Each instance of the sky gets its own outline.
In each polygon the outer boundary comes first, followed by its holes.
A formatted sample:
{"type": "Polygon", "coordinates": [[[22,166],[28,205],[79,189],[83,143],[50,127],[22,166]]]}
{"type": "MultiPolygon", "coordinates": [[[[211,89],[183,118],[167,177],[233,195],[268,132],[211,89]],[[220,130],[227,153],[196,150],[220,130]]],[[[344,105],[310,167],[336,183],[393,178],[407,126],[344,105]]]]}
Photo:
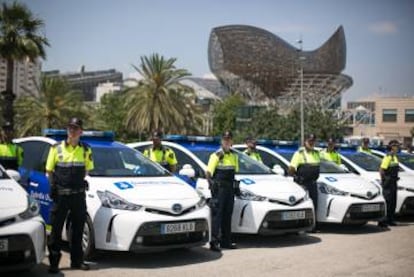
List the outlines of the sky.
{"type": "Polygon", "coordinates": [[[17,0],[26,4],[33,14],[43,20],[45,25],[42,31],[51,44],[46,50],[47,58],[43,63],[42,70],[52,70],[57,69],[63,72],[79,71],[82,65],[87,70],[100,70],[114,68],[123,73],[125,78],[134,71],[132,65],[140,66],[140,57],[157,53],[167,58],[177,58],[176,67],[186,69],[195,77],[211,76],[207,55],[208,41],[212,29],[218,26],[238,24],[255,26],[266,30],[278,36],[290,44],[299,47],[297,40],[302,38],[304,51],[309,51],[319,48],[342,24],[345,32],[347,51],[346,67],[343,73],[353,78],[353,86],[343,93],[343,102],[361,100],[374,96],[414,96],[414,1],[407,0],[254,0],[169,0],[17,0]]]}

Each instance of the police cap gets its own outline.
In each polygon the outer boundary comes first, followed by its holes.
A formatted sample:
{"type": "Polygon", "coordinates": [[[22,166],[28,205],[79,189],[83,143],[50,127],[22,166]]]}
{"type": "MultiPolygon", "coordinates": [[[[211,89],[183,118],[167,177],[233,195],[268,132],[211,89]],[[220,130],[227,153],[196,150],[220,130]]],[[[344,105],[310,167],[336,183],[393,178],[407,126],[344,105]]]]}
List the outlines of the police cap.
{"type": "Polygon", "coordinates": [[[162,131],[158,130],[155,130],[152,134],[152,139],[162,139],[163,135],[162,131]]]}
{"type": "Polygon", "coordinates": [[[367,137],[365,137],[362,139],[363,143],[369,143],[369,138],[367,137]]]}
{"type": "Polygon", "coordinates": [[[249,142],[250,141],[254,142],[256,140],[252,137],[254,136],[247,136],[245,140],[245,142],[249,142]]]}
{"type": "Polygon", "coordinates": [[[394,140],[396,139],[389,141],[388,146],[392,147],[393,146],[398,146],[401,144],[397,141],[399,140],[394,140]]]}
{"type": "Polygon", "coordinates": [[[233,136],[231,131],[227,130],[223,132],[222,137],[224,139],[232,139],[233,136]]]}
{"type": "Polygon", "coordinates": [[[8,130],[6,131],[13,130],[13,126],[11,122],[7,121],[3,123],[2,128],[4,130],[8,130]]]}
{"type": "Polygon", "coordinates": [[[70,119],[68,123],[68,127],[71,126],[77,127],[82,129],[83,127],[83,123],[81,119],[74,117],[70,119]]]}
{"type": "Polygon", "coordinates": [[[328,137],[327,143],[330,144],[334,144],[335,142],[334,138],[330,137],[329,139],[328,137]]]}
{"type": "Polygon", "coordinates": [[[316,136],[313,134],[308,134],[305,138],[306,141],[315,141],[316,140],[316,136]]]}

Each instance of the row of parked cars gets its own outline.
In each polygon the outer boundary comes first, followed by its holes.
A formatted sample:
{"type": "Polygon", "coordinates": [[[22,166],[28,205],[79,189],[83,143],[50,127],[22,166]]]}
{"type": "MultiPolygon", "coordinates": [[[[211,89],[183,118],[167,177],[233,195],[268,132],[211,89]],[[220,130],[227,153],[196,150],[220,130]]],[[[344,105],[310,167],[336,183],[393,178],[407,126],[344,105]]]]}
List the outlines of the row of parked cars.
{"type": "MultiPolygon", "coordinates": [[[[211,225],[210,210],[207,203],[211,196],[205,174],[205,170],[209,155],[219,147],[219,142],[213,138],[172,136],[162,144],[173,149],[177,156],[179,172],[176,176],[144,157],[140,152],[150,146],[151,142],[142,142],[126,145],[115,141],[113,132],[85,131],[81,139],[92,147],[95,167],[88,176],[89,188],[86,194],[88,213],[83,236],[83,247],[86,256],[91,258],[96,250],[130,251],[134,252],[200,246],[209,241],[211,225]]],[[[320,204],[316,213],[307,192],[286,175],[287,166],[294,149],[287,147],[258,146],[265,164],[258,163],[242,153],[244,145],[235,145],[234,149],[239,157],[240,170],[235,178],[240,179],[241,196],[236,198],[232,220],[232,232],[265,235],[302,232],[313,228],[315,221],[350,224],[364,224],[368,221],[377,220],[385,215],[385,203],[378,180],[378,174],[372,177],[356,171],[363,167],[345,153],[342,157],[347,170],[326,161],[321,165],[321,176],[318,182],[320,204]]],[[[45,230],[50,223],[49,212],[52,202],[49,196],[49,184],[44,171],[46,160],[50,147],[60,140],[65,139],[66,130],[45,130],[43,137],[16,138],[15,142],[22,146],[25,152],[23,164],[18,173],[1,169],[3,177],[0,181],[0,251],[1,269],[23,266],[29,267],[42,261],[45,249],[45,230]],[[14,181],[18,179],[24,190],[14,181]]],[[[405,178],[402,174],[398,196],[397,212],[414,211],[414,175],[407,174],[405,178]]],[[[64,239],[70,241],[70,228],[71,220],[69,215],[62,235],[64,239]]]]}

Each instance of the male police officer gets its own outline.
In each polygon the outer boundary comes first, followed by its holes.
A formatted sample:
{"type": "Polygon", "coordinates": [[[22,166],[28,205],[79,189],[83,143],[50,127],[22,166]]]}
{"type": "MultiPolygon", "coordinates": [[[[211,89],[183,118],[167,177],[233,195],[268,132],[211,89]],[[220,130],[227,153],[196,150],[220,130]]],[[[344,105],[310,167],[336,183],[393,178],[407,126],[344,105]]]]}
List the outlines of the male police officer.
{"type": "Polygon", "coordinates": [[[77,269],[88,270],[89,266],[83,262],[82,235],[86,218],[85,177],[89,171],[93,169],[92,151],[89,146],[79,141],[82,133],[82,121],[77,118],[71,118],[67,127],[67,140],[58,143],[50,149],[46,165],[46,171],[51,187],[51,196],[54,202],[51,212],[52,230],[48,244],[50,265],[49,270],[50,273],[59,273],[58,265],[61,255],[62,240],[61,239],[62,228],[68,213],[70,210],[72,232],[71,243],[71,268],[77,269]]]}
{"type": "Polygon", "coordinates": [[[262,162],[262,159],[256,148],[256,140],[252,137],[248,136],[245,141],[247,148],[244,152],[246,154],[253,159],[257,161],[262,162]]]}
{"type": "Polygon", "coordinates": [[[370,148],[369,147],[369,138],[365,137],[362,139],[362,143],[361,145],[358,149],[359,152],[367,153],[368,154],[372,154],[372,152],[370,148]]]}
{"type": "Polygon", "coordinates": [[[234,195],[239,193],[237,181],[235,181],[235,173],[239,171],[238,155],[231,150],[232,142],[232,134],[229,130],[223,133],[221,143],[221,148],[210,155],[206,173],[207,178],[209,182],[212,195],[212,200],[215,205],[213,208],[212,229],[212,239],[210,243],[210,250],[220,252],[222,248],[232,249],[236,246],[232,243],[231,232],[231,223],[234,201],[234,195]]]}
{"type": "Polygon", "coordinates": [[[327,148],[320,152],[322,160],[323,159],[329,161],[331,161],[339,165],[341,164],[341,158],[338,152],[336,151],[335,146],[335,142],[333,138],[329,138],[327,142],[327,148]]]}
{"type": "Polygon", "coordinates": [[[19,146],[13,143],[14,131],[11,122],[5,122],[2,127],[1,139],[0,146],[0,163],[4,168],[8,169],[12,169],[17,171],[19,166],[22,164],[23,156],[23,149],[19,146]]]}
{"type": "Polygon", "coordinates": [[[299,184],[305,187],[309,192],[309,194],[313,202],[316,214],[317,208],[318,195],[317,186],[317,182],[316,182],[319,177],[320,169],[320,156],[319,151],[315,150],[314,146],[316,138],[314,134],[309,134],[306,138],[304,147],[302,147],[297,151],[293,154],[289,168],[289,174],[293,176],[295,181],[299,184]]]}
{"type": "Polygon", "coordinates": [[[391,140],[388,145],[388,153],[384,157],[380,166],[379,170],[381,179],[381,183],[383,190],[383,194],[386,201],[387,209],[387,216],[383,220],[378,223],[379,226],[385,228],[389,225],[391,226],[395,226],[394,216],[395,212],[397,195],[397,186],[399,167],[399,163],[397,155],[399,148],[399,142],[396,140],[391,140]]]}
{"type": "Polygon", "coordinates": [[[171,172],[175,173],[176,169],[177,161],[174,151],[171,149],[162,145],[161,141],[163,136],[162,132],[157,130],[152,133],[152,139],[153,145],[144,150],[143,155],[147,157],[153,161],[158,163],[171,172]]]}

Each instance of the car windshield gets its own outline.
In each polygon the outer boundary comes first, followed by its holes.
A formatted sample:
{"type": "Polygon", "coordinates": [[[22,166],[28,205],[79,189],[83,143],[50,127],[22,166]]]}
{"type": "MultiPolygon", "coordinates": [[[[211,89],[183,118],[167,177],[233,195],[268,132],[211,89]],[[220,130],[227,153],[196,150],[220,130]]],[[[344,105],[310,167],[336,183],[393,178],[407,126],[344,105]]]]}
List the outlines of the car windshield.
{"type": "Polygon", "coordinates": [[[381,159],[373,155],[368,154],[360,152],[343,152],[345,153],[340,153],[344,156],[360,167],[367,171],[373,171],[371,172],[377,171],[379,170],[381,163],[381,159]]]}
{"type": "MultiPolygon", "coordinates": [[[[271,169],[266,166],[263,164],[254,160],[245,154],[237,150],[233,149],[234,152],[238,155],[239,165],[239,172],[236,174],[274,174],[271,169]]],[[[194,149],[192,150],[191,150],[196,156],[206,164],[208,164],[209,156],[217,150],[213,149],[194,149]]]]}
{"type": "Polygon", "coordinates": [[[157,164],[144,157],[144,156],[137,151],[132,149],[120,147],[92,147],[94,163],[94,169],[88,173],[92,176],[112,177],[149,176],[168,176],[170,173],[157,164]]]}
{"type": "Polygon", "coordinates": [[[398,158],[401,163],[409,168],[414,170],[414,154],[404,153],[399,153],[398,156],[398,158]]]}
{"type": "MultiPolygon", "coordinates": [[[[321,160],[320,167],[320,173],[327,173],[331,174],[336,173],[334,174],[350,173],[333,162],[325,160],[321,160]]],[[[294,152],[280,152],[279,154],[283,156],[286,160],[290,161],[292,159],[294,152]]]]}

